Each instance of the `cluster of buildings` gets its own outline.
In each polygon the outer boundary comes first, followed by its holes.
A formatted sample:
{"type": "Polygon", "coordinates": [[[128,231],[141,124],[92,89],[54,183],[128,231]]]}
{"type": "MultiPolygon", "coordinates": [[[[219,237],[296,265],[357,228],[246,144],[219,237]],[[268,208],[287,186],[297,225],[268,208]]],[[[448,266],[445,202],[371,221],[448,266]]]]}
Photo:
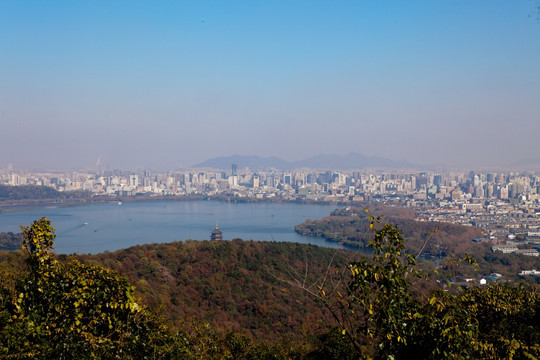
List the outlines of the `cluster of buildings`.
{"type": "MultiPolygon", "coordinates": [[[[240,169],[233,163],[230,170],[193,169],[163,173],[153,173],[147,170],[137,171],[105,170],[37,173],[19,172],[10,169],[0,170],[0,184],[13,186],[26,185],[48,186],[60,191],[87,191],[93,196],[197,196],[253,199],[275,201],[317,201],[344,204],[375,202],[398,205],[413,208],[419,221],[439,221],[479,227],[484,230],[485,237],[474,241],[491,243],[493,251],[499,251],[527,256],[538,256],[540,245],[540,176],[532,172],[447,172],[374,170],[342,171],[303,169],[284,171],[273,169],[255,171],[248,169],[240,169]]],[[[211,235],[218,239],[222,235],[217,226],[211,235]]],[[[527,275],[537,276],[536,272],[527,275]]]]}
{"type": "Polygon", "coordinates": [[[87,191],[93,195],[128,196],[178,196],[201,195],[209,197],[247,198],[290,201],[297,200],[320,201],[347,204],[373,201],[397,204],[415,209],[419,220],[432,221],[443,221],[483,228],[488,238],[503,238],[509,241],[540,241],[540,209],[540,176],[533,173],[504,172],[448,172],[444,173],[378,170],[341,171],[304,169],[281,171],[273,169],[257,171],[246,169],[241,170],[233,163],[229,170],[193,169],[163,173],[153,173],[147,170],[137,171],[105,170],[39,173],[17,172],[7,168],[0,173],[0,184],[16,186],[30,184],[51,187],[59,191],[87,191]]]}

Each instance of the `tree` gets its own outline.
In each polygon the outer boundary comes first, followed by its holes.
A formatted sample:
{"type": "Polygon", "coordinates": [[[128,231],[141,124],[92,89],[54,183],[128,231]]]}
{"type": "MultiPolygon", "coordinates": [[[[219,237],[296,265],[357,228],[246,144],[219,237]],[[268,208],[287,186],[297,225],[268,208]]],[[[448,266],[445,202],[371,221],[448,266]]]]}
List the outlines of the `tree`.
{"type": "MultiPolygon", "coordinates": [[[[417,268],[415,256],[406,253],[401,231],[393,224],[381,224],[380,219],[369,215],[370,227],[374,233],[374,238],[368,245],[373,251],[373,257],[350,262],[347,269],[336,274],[327,273],[323,278],[310,282],[307,274],[294,274],[291,282],[318,298],[325,307],[331,312],[338,324],[342,337],[349,340],[357,358],[368,359],[463,359],[472,358],[495,359],[531,359],[540,357],[540,296],[534,288],[524,286],[514,287],[497,285],[459,289],[452,293],[438,290],[425,297],[414,296],[411,290],[412,282],[429,278],[417,268]]],[[[326,341],[325,348],[343,349],[342,341],[335,340],[333,344],[326,341]]],[[[465,261],[474,261],[469,257],[465,257],[465,261]]]]}
{"type": "Polygon", "coordinates": [[[0,358],[35,359],[180,359],[275,359],[292,358],[296,354],[295,350],[284,345],[274,345],[266,343],[253,343],[246,337],[232,333],[222,337],[207,323],[192,322],[174,334],[166,326],[162,317],[152,313],[135,299],[134,287],[123,276],[99,266],[85,265],[74,259],[64,263],[58,260],[53,251],[55,231],[48,219],[43,218],[26,227],[22,227],[24,237],[23,250],[26,255],[27,271],[14,280],[8,279],[8,273],[2,271],[0,279],[0,358]]]}
{"type": "Polygon", "coordinates": [[[138,304],[134,296],[134,289],[124,277],[102,267],[84,265],[74,259],[64,265],[55,258],[53,250],[55,231],[48,219],[42,218],[27,227],[21,227],[24,238],[23,248],[27,255],[28,273],[21,276],[12,288],[2,286],[0,294],[0,356],[8,358],[40,358],[44,359],[59,358],[151,358],[162,357],[174,358],[183,351],[160,317],[152,314],[144,307],[138,304]]]}
{"type": "Polygon", "coordinates": [[[464,289],[454,294],[437,290],[429,300],[423,304],[412,335],[409,339],[407,354],[411,355],[420,351],[430,355],[430,358],[442,357],[452,359],[472,358],[491,359],[536,359],[540,357],[540,297],[536,289],[523,285],[514,287],[506,284],[492,284],[486,287],[473,287],[464,289]]]}
{"type": "Polygon", "coordinates": [[[293,274],[293,283],[317,297],[332,314],[337,323],[343,337],[347,338],[355,350],[357,357],[370,358],[389,358],[407,341],[411,311],[415,313],[416,304],[409,291],[410,277],[420,277],[421,273],[414,267],[416,263],[414,256],[406,253],[401,231],[394,225],[390,224],[381,225],[380,218],[375,218],[368,214],[371,229],[374,233],[374,239],[367,244],[374,251],[370,260],[364,257],[360,260],[350,261],[347,268],[335,274],[327,273],[324,277],[313,282],[308,281],[307,274],[293,274]]]}

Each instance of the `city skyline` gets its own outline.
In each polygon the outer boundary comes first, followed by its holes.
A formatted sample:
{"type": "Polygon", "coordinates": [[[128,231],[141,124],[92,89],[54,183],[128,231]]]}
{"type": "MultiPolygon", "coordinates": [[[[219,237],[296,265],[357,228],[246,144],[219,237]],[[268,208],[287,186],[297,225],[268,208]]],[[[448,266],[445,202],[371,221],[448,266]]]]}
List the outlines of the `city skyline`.
{"type": "Polygon", "coordinates": [[[493,1],[488,4],[461,0],[454,2],[415,1],[407,4],[398,1],[329,3],[324,1],[272,2],[161,2],[157,4],[100,1],[85,3],[24,1],[0,3],[0,129],[0,168],[52,169],[92,168],[99,160],[107,168],[185,168],[213,157],[235,155],[275,156],[288,161],[298,161],[319,154],[361,154],[431,166],[466,167],[504,167],[525,159],[540,159],[540,6],[537,1],[493,1]]]}

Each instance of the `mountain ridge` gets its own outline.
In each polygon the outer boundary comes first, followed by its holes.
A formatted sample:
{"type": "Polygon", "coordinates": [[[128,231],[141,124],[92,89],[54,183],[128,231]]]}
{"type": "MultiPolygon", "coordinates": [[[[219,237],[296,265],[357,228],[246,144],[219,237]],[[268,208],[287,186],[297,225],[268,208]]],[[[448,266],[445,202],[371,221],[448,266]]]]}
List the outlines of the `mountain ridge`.
{"type": "Polygon", "coordinates": [[[280,170],[289,170],[301,168],[347,170],[369,168],[406,169],[420,168],[421,166],[411,163],[403,159],[397,161],[379,157],[368,157],[361,154],[353,152],[343,156],[332,154],[321,154],[313,156],[303,160],[295,161],[290,162],[277,157],[261,157],[254,155],[240,155],[222,156],[209,159],[191,166],[193,168],[201,168],[230,169],[232,164],[238,164],[239,169],[248,168],[256,170],[274,168],[280,170]]]}

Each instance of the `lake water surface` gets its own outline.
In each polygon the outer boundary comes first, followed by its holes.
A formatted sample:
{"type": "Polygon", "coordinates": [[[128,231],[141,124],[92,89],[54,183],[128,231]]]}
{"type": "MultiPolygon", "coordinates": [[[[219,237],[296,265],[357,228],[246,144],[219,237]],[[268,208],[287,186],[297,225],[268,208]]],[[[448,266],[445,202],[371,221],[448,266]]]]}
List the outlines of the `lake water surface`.
{"type": "Polygon", "coordinates": [[[297,242],[329,247],[339,247],[336,243],[329,242],[323,239],[301,236],[294,231],[294,226],[308,219],[318,219],[326,216],[336,207],[332,205],[282,203],[232,203],[200,200],[198,201],[153,201],[99,204],[71,207],[49,207],[25,211],[4,213],[0,215],[0,232],[20,232],[18,225],[28,225],[43,216],[49,218],[56,229],[57,236],[55,243],[56,253],[97,253],[105,251],[112,251],[140,244],[159,243],[190,239],[199,240],[208,240],[217,221],[225,239],[240,238],[246,240],[257,240],[297,242]]]}

